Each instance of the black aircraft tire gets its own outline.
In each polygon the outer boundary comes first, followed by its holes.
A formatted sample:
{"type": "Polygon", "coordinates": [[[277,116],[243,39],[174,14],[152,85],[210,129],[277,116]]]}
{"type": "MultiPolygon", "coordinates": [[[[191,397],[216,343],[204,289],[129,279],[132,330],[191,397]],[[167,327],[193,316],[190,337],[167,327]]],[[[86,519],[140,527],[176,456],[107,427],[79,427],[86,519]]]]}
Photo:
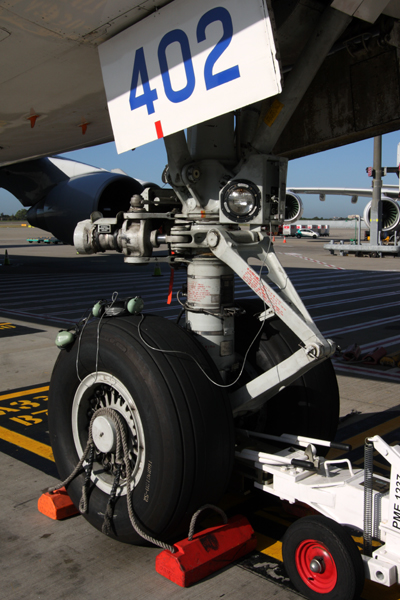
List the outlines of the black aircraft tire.
{"type": "MultiPolygon", "coordinates": [[[[155,348],[178,351],[186,354],[170,354],[150,349],[140,338],[137,330],[141,316],[106,318],[101,321],[99,343],[97,347],[97,330],[99,321],[89,324],[83,332],[77,361],[78,345],[77,341],[68,349],[60,352],[52,374],[49,402],[49,430],[55,460],[62,480],[70,474],[79,460],[76,438],[81,449],[85,447],[89,422],[94,410],[91,404],[96,390],[105,390],[108,404],[114,398],[112,407],[124,415],[125,406],[132,407],[137,419],[133,428],[134,434],[141,429],[144,450],[137,453],[137,465],[141,464],[132,494],[134,512],[144,527],[153,537],[163,540],[176,540],[178,535],[187,534],[186,528],[193,513],[204,503],[216,503],[225,490],[232,470],[234,445],[232,415],[225,390],[214,385],[205,377],[192,359],[197,360],[213,381],[220,381],[219,374],[207,353],[190,334],[170,321],[148,314],[139,328],[147,344],[155,348]],[[77,376],[76,362],[78,361],[80,379],[88,382],[88,390],[84,389],[77,376]]],[[[92,483],[89,495],[88,510],[84,517],[95,527],[101,530],[109,495],[110,477],[101,473],[100,462],[96,462],[99,478],[104,480],[101,485],[92,483]]],[[[125,494],[116,499],[110,535],[123,542],[139,544],[144,543],[130,524],[125,494]]],[[[84,478],[82,473],[69,484],[68,492],[76,506],[80,503],[84,478]]],[[[131,416],[124,422],[129,432],[131,416]]]]}
{"type": "MultiPolygon", "coordinates": [[[[339,392],[335,373],[331,361],[327,359],[313,368],[277,394],[257,413],[242,420],[241,426],[255,431],[277,435],[289,433],[307,436],[332,441],[336,433],[339,415],[339,392]]],[[[299,339],[293,333],[277,316],[267,321],[249,353],[249,361],[255,372],[262,373],[289,357],[299,348],[299,339]]],[[[263,311],[263,303],[257,299],[240,301],[240,307],[246,309],[246,314],[238,318],[236,325],[236,351],[243,354],[260,328],[260,322],[252,316],[263,311]]]]}

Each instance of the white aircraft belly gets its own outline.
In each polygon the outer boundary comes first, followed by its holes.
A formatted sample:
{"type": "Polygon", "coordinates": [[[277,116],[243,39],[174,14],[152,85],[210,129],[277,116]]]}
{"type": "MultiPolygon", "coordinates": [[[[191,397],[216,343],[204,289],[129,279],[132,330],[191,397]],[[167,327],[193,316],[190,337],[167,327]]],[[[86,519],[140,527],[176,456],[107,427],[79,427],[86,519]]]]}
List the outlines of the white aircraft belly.
{"type": "Polygon", "coordinates": [[[155,8],[166,5],[172,0],[117,0],[60,2],[49,0],[38,3],[30,0],[0,1],[0,166],[33,157],[44,156],[110,141],[113,137],[107,106],[97,48],[98,44],[150,14],[155,8]],[[32,129],[29,117],[39,115],[32,129]],[[83,136],[83,124],[87,130],[83,136]]]}

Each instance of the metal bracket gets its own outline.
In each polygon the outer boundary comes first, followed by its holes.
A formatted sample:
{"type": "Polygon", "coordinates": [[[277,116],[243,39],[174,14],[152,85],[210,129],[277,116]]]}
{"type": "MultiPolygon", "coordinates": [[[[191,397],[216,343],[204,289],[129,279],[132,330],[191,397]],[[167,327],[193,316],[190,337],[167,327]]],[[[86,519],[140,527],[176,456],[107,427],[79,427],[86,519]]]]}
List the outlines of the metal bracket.
{"type": "Polygon", "coordinates": [[[319,331],[290,281],[285,271],[276,256],[269,238],[260,232],[252,231],[228,232],[216,227],[208,231],[207,240],[213,254],[232,269],[263,301],[268,309],[272,310],[300,339],[299,350],[290,357],[261,375],[230,395],[234,415],[250,410],[255,411],[280,390],[313,367],[316,361],[324,360],[335,352],[334,342],[325,339],[319,331]],[[262,264],[258,274],[247,262],[250,258],[258,258],[262,264]],[[262,270],[265,266],[268,271],[267,277],[280,289],[276,292],[262,276],[262,270]]]}

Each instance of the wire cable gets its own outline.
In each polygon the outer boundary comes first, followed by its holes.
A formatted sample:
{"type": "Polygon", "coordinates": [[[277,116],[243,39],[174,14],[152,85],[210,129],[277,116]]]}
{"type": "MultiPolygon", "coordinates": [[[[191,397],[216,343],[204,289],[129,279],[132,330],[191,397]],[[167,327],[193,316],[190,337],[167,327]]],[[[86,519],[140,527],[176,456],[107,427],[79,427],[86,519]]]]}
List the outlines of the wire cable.
{"type": "MultiPolygon", "coordinates": [[[[143,337],[141,329],[141,326],[145,318],[145,314],[142,314],[138,326],[138,335],[143,344],[150,349],[156,352],[160,352],[164,354],[177,354],[186,356],[193,360],[200,370],[211,383],[221,388],[229,388],[235,385],[239,380],[243,373],[248,355],[254,343],[262,331],[264,324],[264,320],[262,321],[259,329],[248,347],[244,356],[242,365],[239,373],[233,382],[226,384],[221,384],[213,380],[205,371],[196,359],[187,352],[175,350],[167,350],[155,347],[149,344],[143,337]]],[[[271,308],[276,315],[275,310],[267,289],[262,278],[262,271],[265,265],[266,258],[271,246],[271,223],[270,228],[269,243],[264,260],[261,264],[259,272],[259,282],[262,287],[265,294],[269,300],[271,308]]],[[[185,309],[185,304],[180,301],[179,294],[179,290],[177,294],[177,299],[180,305],[185,309]]],[[[268,306],[263,296],[262,300],[264,307],[264,312],[266,312],[268,306]]],[[[205,313],[209,311],[201,311],[205,313]]]]}
{"type": "Polygon", "coordinates": [[[141,330],[141,326],[145,318],[145,316],[142,312],[141,319],[138,324],[138,333],[141,340],[145,346],[154,351],[163,353],[164,354],[176,354],[183,355],[190,358],[198,367],[205,376],[210,382],[218,387],[223,388],[227,388],[231,387],[236,384],[239,380],[243,373],[247,358],[249,352],[255,341],[261,332],[264,326],[264,322],[262,322],[260,327],[249,346],[245,354],[241,368],[239,374],[234,381],[228,384],[221,384],[215,381],[208,375],[200,364],[193,356],[186,352],[177,350],[167,350],[154,347],[149,344],[143,337],[141,330]]]}

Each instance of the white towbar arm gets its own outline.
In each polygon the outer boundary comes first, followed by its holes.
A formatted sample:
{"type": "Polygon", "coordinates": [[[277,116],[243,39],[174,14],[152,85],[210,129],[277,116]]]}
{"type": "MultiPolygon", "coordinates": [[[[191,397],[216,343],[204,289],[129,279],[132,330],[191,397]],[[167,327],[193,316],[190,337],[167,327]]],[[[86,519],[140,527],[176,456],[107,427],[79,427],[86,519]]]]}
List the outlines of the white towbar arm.
{"type": "Polygon", "coordinates": [[[268,309],[266,316],[276,315],[297,335],[303,345],[291,356],[230,395],[234,415],[246,410],[256,410],[281,389],[312,368],[316,361],[326,359],[335,352],[335,343],[325,339],[319,331],[301,300],[276,256],[269,238],[258,232],[228,232],[219,228],[213,228],[208,232],[207,242],[213,254],[232,269],[263,301],[268,309]],[[268,268],[268,278],[278,286],[280,291],[276,292],[246,261],[250,258],[258,258],[268,268]]]}

